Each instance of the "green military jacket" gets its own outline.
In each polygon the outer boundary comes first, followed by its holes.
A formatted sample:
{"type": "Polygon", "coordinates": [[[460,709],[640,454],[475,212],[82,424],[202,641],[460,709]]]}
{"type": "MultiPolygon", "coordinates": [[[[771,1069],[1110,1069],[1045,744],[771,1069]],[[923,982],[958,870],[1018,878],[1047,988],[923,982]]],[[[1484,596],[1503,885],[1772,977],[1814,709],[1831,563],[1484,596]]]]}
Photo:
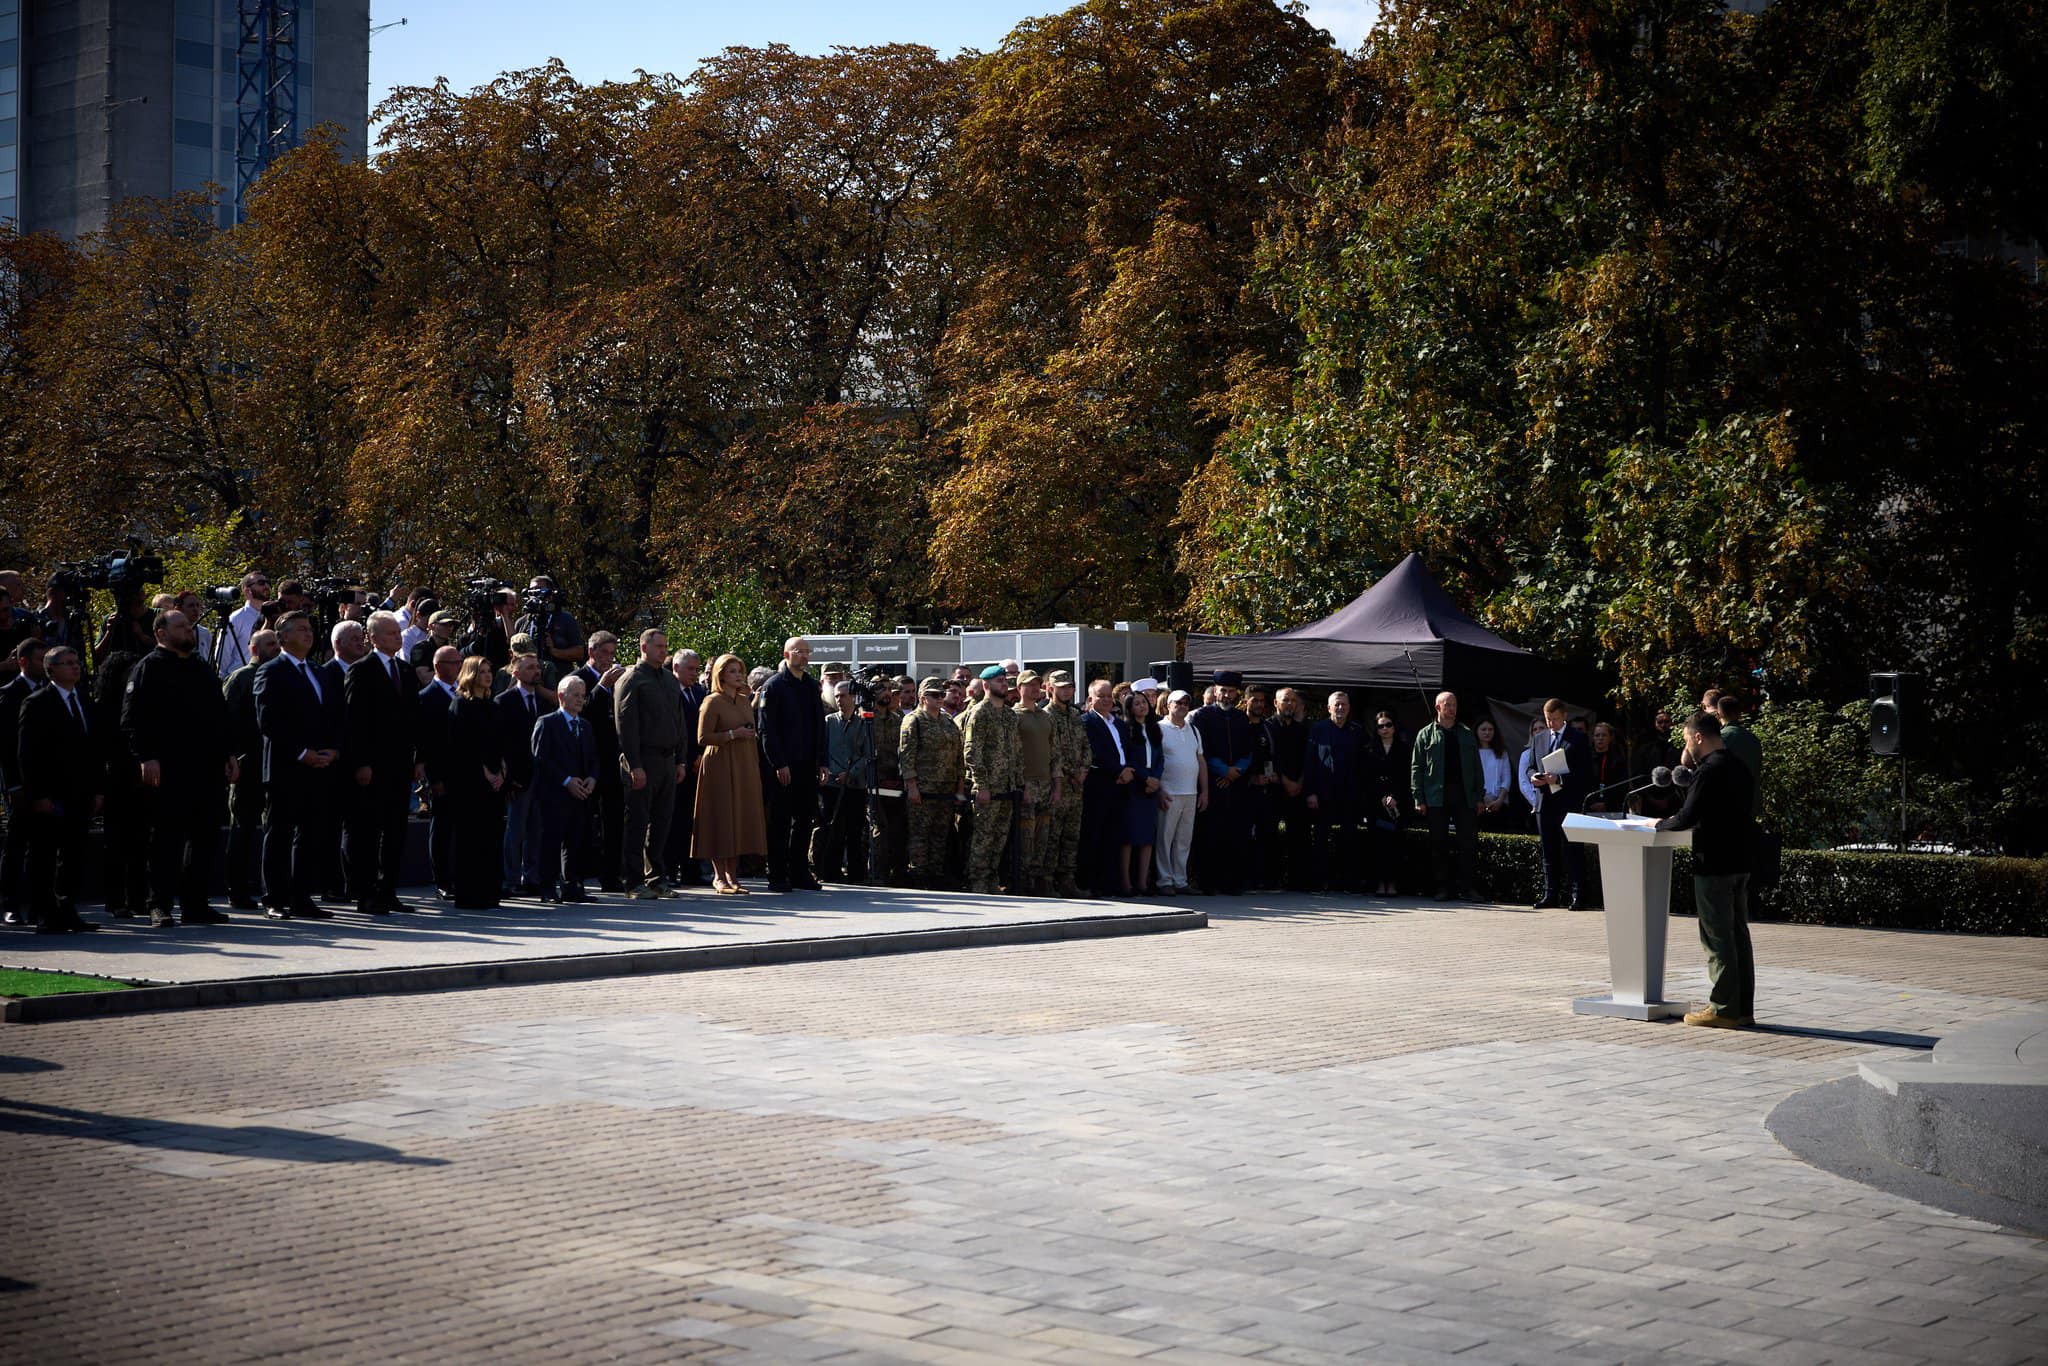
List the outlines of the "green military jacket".
{"type": "Polygon", "coordinates": [[[937,797],[949,796],[958,790],[963,772],[963,738],[954,721],[942,714],[933,717],[920,708],[904,718],[899,733],[898,756],[903,780],[917,782],[923,795],[937,797]]]}
{"type": "Polygon", "coordinates": [[[1021,742],[1015,715],[1009,708],[984,699],[967,709],[962,718],[965,766],[970,789],[988,789],[992,795],[1000,796],[1018,789],[1021,781],[1021,742]]]}
{"type": "Polygon", "coordinates": [[[1091,752],[1079,709],[1071,703],[1050,703],[1044,708],[1054,721],[1053,747],[1055,763],[1061,768],[1067,794],[1078,795],[1091,762],[1091,752]]]}

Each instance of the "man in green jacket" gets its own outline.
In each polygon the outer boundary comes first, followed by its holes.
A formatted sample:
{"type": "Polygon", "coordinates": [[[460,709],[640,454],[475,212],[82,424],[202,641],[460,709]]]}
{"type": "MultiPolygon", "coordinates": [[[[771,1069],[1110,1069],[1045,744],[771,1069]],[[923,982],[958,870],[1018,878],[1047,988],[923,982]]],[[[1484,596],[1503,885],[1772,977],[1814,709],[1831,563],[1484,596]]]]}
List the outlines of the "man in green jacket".
{"type": "Polygon", "coordinates": [[[1427,817],[1437,900],[1448,900],[1453,894],[1449,844],[1449,827],[1455,819],[1458,833],[1456,895],[1463,900],[1483,900],[1475,886],[1478,806],[1484,790],[1476,737],[1470,729],[1457,723],[1457,698],[1447,690],[1435,698],[1436,720],[1422,727],[1414,739],[1411,764],[1411,790],[1417,812],[1427,817]]]}

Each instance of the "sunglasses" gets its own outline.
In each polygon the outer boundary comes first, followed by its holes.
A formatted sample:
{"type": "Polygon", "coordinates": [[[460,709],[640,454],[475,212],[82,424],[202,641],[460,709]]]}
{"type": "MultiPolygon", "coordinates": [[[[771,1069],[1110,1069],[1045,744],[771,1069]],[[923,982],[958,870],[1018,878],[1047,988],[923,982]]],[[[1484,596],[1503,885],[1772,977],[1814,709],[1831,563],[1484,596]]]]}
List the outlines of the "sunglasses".
{"type": "Polygon", "coordinates": [[[1378,722],[1376,728],[1379,729],[1395,729],[1395,724],[1391,722],[1378,722]]]}

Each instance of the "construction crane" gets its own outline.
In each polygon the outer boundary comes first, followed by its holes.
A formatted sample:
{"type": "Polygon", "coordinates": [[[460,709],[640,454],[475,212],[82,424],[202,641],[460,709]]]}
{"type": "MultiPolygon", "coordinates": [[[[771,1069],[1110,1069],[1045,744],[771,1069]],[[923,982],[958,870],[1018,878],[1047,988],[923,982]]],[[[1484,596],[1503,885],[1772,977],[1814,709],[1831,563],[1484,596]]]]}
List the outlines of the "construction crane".
{"type": "Polygon", "coordinates": [[[238,113],[236,206],[238,218],[250,188],[272,163],[298,144],[299,0],[239,0],[238,113]]]}

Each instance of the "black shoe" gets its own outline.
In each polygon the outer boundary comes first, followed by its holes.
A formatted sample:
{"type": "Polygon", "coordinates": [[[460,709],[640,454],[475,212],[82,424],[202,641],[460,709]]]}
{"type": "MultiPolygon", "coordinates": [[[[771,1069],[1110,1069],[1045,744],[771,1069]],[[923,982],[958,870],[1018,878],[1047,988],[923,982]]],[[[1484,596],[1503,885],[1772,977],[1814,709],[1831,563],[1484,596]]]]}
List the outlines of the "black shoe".
{"type": "Polygon", "coordinates": [[[377,916],[385,915],[389,913],[388,907],[377,901],[363,901],[356,903],[355,909],[358,914],[377,916]]]}
{"type": "Polygon", "coordinates": [[[267,919],[282,921],[292,918],[292,912],[283,906],[273,904],[263,907],[263,914],[267,919]]]}
{"type": "Polygon", "coordinates": [[[622,880],[615,878],[601,879],[598,890],[608,893],[622,894],[627,890],[622,880]]]}
{"type": "Polygon", "coordinates": [[[1553,896],[1545,894],[1532,903],[1532,910],[1554,909],[1560,907],[1564,904],[1553,896]]]}
{"type": "Polygon", "coordinates": [[[824,891],[823,885],[816,880],[806,880],[792,883],[792,887],[797,890],[808,891],[824,891]]]}
{"type": "Polygon", "coordinates": [[[566,884],[561,890],[561,900],[567,903],[584,903],[590,901],[590,895],[587,888],[580,882],[566,884]]]}
{"type": "Polygon", "coordinates": [[[1574,897],[1569,901],[1567,909],[1574,912],[1584,911],[1590,909],[1582,897],[1574,897]]]}
{"type": "Polygon", "coordinates": [[[8,927],[28,927],[30,922],[24,912],[10,909],[0,914],[0,923],[8,927]]]}
{"type": "Polygon", "coordinates": [[[242,911],[253,911],[261,909],[260,903],[257,899],[246,894],[230,894],[229,903],[231,909],[242,911]]]}
{"type": "Polygon", "coordinates": [[[319,897],[320,902],[330,904],[347,904],[350,899],[345,890],[331,889],[322,892],[319,897]]]}
{"type": "Polygon", "coordinates": [[[176,922],[174,915],[169,909],[153,909],[150,914],[150,924],[152,928],[171,928],[175,926],[176,922]]]}
{"type": "Polygon", "coordinates": [[[772,893],[789,893],[792,889],[791,883],[771,880],[767,884],[767,890],[772,893]]]}
{"type": "Polygon", "coordinates": [[[68,933],[77,927],[67,922],[52,920],[46,920],[37,923],[34,927],[33,932],[39,935],[48,934],[61,934],[68,933]]]}
{"type": "Polygon", "coordinates": [[[437,887],[435,893],[437,899],[444,902],[453,902],[455,899],[455,893],[450,889],[437,887]]]}
{"type": "Polygon", "coordinates": [[[310,901],[292,905],[290,913],[295,918],[330,920],[334,918],[334,913],[310,901]]]}
{"type": "Polygon", "coordinates": [[[228,923],[230,919],[229,915],[214,910],[209,906],[184,910],[181,914],[181,923],[188,925],[206,925],[228,923]]]}
{"type": "Polygon", "coordinates": [[[544,903],[557,905],[562,904],[563,900],[560,890],[556,887],[550,887],[538,892],[538,899],[544,903]]]}
{"type": "Polygon", "coordinates": [[[136,918],[138,913],[124,906],[109,905],[106,909],[109,915],[114,918],[123,920],[136,918]]]}
{"type": "Polygon", "coordinates": [[[1474,902],[1481,902],[1488,899],[1475,888],[1468,886],[1456,890],[1456,899],[1474,902]]]}

